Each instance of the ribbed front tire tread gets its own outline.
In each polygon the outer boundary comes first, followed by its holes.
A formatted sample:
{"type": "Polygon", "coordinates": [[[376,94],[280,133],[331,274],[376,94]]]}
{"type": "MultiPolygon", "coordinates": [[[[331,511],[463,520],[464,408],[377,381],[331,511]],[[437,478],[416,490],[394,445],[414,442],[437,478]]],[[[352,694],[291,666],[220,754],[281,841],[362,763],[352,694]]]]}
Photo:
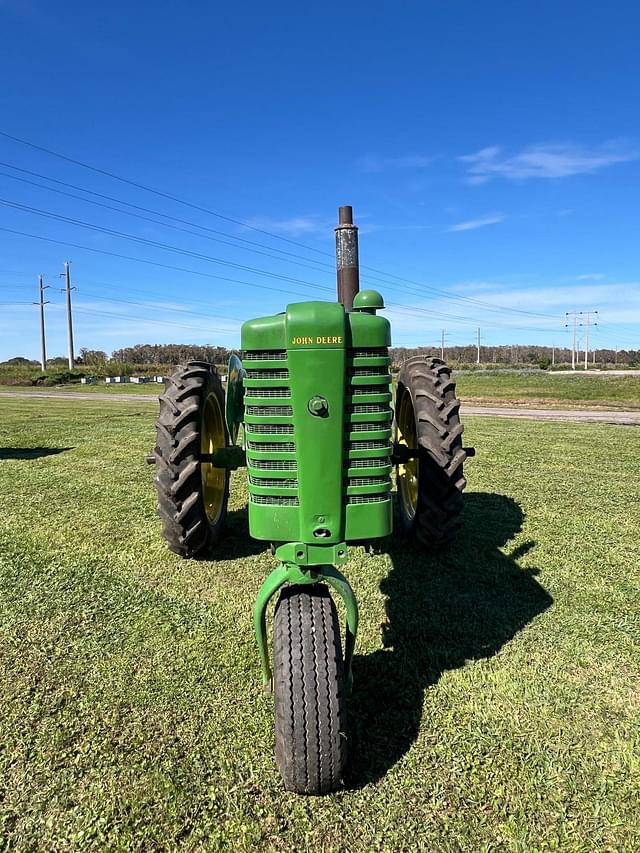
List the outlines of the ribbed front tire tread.
{"type": "Polygon", "coordinates": [[[347,744],[344,670],[337,611],[327,588],[320,584],[284,587],[274,613],[273,660],[277,764],[286,789],[301,794],[324,794],[340,786],[345,765],[347,744]]]}

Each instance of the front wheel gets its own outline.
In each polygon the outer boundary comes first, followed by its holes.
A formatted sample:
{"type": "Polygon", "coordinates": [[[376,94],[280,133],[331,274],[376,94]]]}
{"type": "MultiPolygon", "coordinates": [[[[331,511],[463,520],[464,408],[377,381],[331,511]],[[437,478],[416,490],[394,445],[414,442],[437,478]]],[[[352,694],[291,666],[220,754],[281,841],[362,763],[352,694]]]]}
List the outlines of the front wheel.
{"type": "Polygon", "coordinates": [[[276,730],[276,761],[286,789],[301,794],[321,794],[336,789],[341,783],[346,760],[347,741],[344,670],[337,611],[327,588],[321,584],[286,587],[281,593],[274,615],[273,666],[276,730]]]}

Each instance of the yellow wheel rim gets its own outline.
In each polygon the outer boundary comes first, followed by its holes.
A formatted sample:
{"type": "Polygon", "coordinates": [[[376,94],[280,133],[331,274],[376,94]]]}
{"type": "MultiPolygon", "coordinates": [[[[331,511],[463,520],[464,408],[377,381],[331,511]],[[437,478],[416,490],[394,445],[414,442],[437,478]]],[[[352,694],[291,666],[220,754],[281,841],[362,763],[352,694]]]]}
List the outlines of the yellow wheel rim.
{"type": "MultiPolygon", "coordinates": [[[[226,479],[226,470],[222,468],[217,468],[207,461],[201,464],[202,491],[205,510],[208,521],[213,525],[219,520],[223,510],[226,479]]],[[[201,431],[201,454],[213,454],[216,450],[226,447],[223,414],[218,398],[214,393],[210,393],[205,402],[203,411],[201,431]]]]}
{"type": "MultiPolygon", "coordinates": [[[[398,466],[397,481],[399,495],[404,513],[409,520],[413,520],[415,516],[418,502],[418,478],[419,474],[417,458],[413,458],[398,466]]],[[[412,448],[417,448],[417,432],[413,404],[409,392],[405,392],[401,398],[397,421],[397,439],[399,444],[412,448]]]]}

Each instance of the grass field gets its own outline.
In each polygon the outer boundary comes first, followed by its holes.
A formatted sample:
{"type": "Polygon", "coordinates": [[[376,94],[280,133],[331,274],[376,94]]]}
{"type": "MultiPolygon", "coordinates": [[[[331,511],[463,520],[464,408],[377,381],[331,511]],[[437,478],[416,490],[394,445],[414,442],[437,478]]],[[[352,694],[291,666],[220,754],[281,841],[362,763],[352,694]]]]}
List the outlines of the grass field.
{"type": "Polygon", "coordinates": [[[94,394],[94,393],[119,394],[128,393],[134,395],[158,395],[162,393],[165,385],[156,383],[136,384],[137,383],[83,385],[79,383],[71,383],[53,387],[37,386],[14,386],[0,385],[0,391],[4,392],[19,393],[54,394],[58,392],[70,392],[94,394]]]}
{"type": "Polygon", "coordinates": [[[464,401],[489,404],[510,402],[559,407],[596,407],[630,409],[640,409],[640,376],[626,376],[599,374],[557,374],[542,371],[532,374],[523,374],[499,372],[493,373],[461,373],[456,375],[458,395],[464,401]]]}
{"type": "Polygon", "coordinates": [[[355,547],[346,570],[360,600],[362,627],[355,664],[352,763],[345,790],[324,798],[300,798],[283,792],[275,767],[271,698],[262,694],[250,612],[260,583],[274,563],[266,548],[248,539],[242,473],[233,476],[229,535],[215,561],[183,562],[164,550],[154,512],[153,472],[143,461],[153,442],[154,404],[6,399],[0,401],[0,493],[3,509],[0,548],[0,837],[6,851],[110,850],[439,851],[636,851],[639,847],[640,636],[638,434],[634,428],[469,418],[466,437],[479,453],[469,464],[463,535],[446,558],[424,557],[399,536],[377,557],[355,547]]]}

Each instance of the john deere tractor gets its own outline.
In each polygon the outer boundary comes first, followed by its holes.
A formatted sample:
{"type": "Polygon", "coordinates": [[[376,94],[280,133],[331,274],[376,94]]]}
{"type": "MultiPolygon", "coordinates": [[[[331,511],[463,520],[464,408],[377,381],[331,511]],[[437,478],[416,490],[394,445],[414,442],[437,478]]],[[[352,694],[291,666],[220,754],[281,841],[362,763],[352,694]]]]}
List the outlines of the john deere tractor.
{"type": "Polygon", "coordinates": [[[400,522],[425,550],[448,545],[455,531],[462,506],[463,466],[468,449],[463,448],[459,406],[449,368],[439,358],[416,356],[401,365],[393,404],[389,351],[390,323],[377,313],[385,307],[380,293],[358,289],[358,241],[350,207],[342,207],[336,234],[339,301],[290,303],[282,313],[245,322],[241,332],[242,358],[231,356],[226,392],[214,366],[194,361],[178,368],[168,381],[160,402],[156,448],[150,460],[155,463],[158,510],[169,549],[185,558],[214,558],[225,528],[230,470],[246,465],[248,478],[250,536],[271,544],[277,564],[258,592],[253,618],[264,684],[274,694],[276,761],[287,790],[316,795],[340,786],[347,757],[346,701],[352,685],[351,665],[358,626],[357,598],[340,568],[347,564],[349,543],[370,543],[388,536],[393,530],[392,472],[395,468],[397,514],[400,522]],[[343,642],[332,594],[341,596],[347,613],[343,642]],[[270,656],[266,625],[267,604],[276,595],[270,656]]]}

